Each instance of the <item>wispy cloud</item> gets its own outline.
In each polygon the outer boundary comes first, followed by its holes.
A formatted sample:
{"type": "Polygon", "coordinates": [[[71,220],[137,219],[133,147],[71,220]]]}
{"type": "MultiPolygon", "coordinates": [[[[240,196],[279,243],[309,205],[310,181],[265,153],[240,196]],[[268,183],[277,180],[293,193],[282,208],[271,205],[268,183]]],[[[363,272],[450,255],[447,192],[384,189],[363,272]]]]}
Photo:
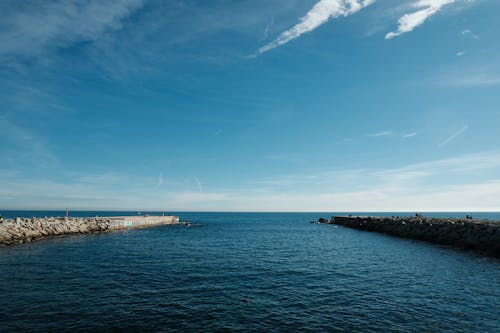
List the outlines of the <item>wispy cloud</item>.
{"type": "Polygon", "coordinates": [[[402,135],[403,138],[409,138],[413,137],[417,135],[417,132],[410,132],[412,133],[407,133],[402,135]]]}
{"type": "Polygon", "coordinates": [[[421,9],[411,13],[403,15],[398,21],[398,29],[393,32],[389,32],[385,37],[386,39],[390,39],[400,35],[404,33],[410,32],[417,27],[421,25],[430,17],[435,14],[444,6],[452,3],[457,0],[420,0],[412,4],[412,8],[421,9]]]}
{"type": "Polygon", "coordinates": [[[397,168],[379,169],[336,170],[328,172],[320,172],[315,175],[289,175],[263,181],[259,184],[269,186],[274,191],[261,194],[259,199],[246,197],[246,203],[259,202],[260,207],[286,207],[282,210],[303,211],[390,211],[398,210],[403,211],[423,210],[428,211],[460,211],[464,210],[479,211],[496,211],[500,206],[490,195],[500,194],[500,180],[497,176],[500,165],[500,151],[463,155],[446,159],[441,159],[406,165],[397,168]],[[301,194],[292,194],[286,189],[301,186],[301,194]]]}
{"type": "Polygon", "coordinates": [[[57,165],[60,161],[52,151],[46,139],[32,132],[25,127],[21,127],[8,119],[4,116],[0,116],[0,137],[3,142],[8,144],[4,147],[4,153],[0,156],[0,160],[4,165],[8,162],[20,167],[25,166],[47,167],[57,165]],[[15,150],[15,154],[9,154],[11,149],[15,150]]]}
{"type": "Polygon", "coordinates": [[[104,172],[106,173],[94,174],[89,174],[79,175],[77,178],[79,183],[86,184],[122,184],[127,177],[126,176],[116,172],[104,172]]]}
{"type": "Polygon", "coordinates": [[[489,151],[479,153],[460,155],[455,157],[434,160],[404,165],[399,167],[375,169],[366,168],[358,169],[341,169],[322,171],[315,173],[283,175],[269,178],[261,179],[256,182],[258,186],[268,186],[277,189],[281,188],[300,187],[306,191],[328,189],[334,188],[340,192],[349,191],[354,188],[370,191],[374,189],[387,189],[404,191],[410,189],[408,186],[436,186],[436,178],[442,183],[455,184],[469,181],[474,174],[486,175],[490,169],[492,175],[497,175],[496,170],[500,169],[500,151],[489,151]],[[446,181],[443,176],[448,177],[446,181]]]}
{"type": "Polygon", "coordinates": [[[367,136],[372,137],[378,137],[389,136],[393,135],[393,132],[391,131],[381,131],[379,132],[367,134],[367,136]]]}
{"type": "Polygon", "coordinates": [[[469,126],[467,125],[464,126],[454,133],[447,138],[438,145],[440,148],[444,147],[453,141],[458,137],[468,130],[469,126]]]}
{"type": "Polygon", "coordinates": [[[264,34],[262,40],[260,41],[264,41],[268,39],[269,37],[270,31],[271,29],[274,24],[274,17],[272,17],[271,20],[266,26],[264,30],[264,34]]]}
{"type": "Polygon", "coordinates": [[[480,38],[479,36],[475,34],[469,29],[465,29],[460,33],[464,36],[469,36],[474,39],[479,40],[480,38]]]}
{"type": "Polygon", "coordinates": [[[163,173],[161,171],[158,178],[157,187],[161,187],[159,186],[163,185],[164,181],[163,173]]]}
{"type": "Polygon", "coordinates": [[[201,182],[198,177],[194,177],[194,179],[198,188],[198,190],[200,193],[203,192],[203,187],[201,182]]]}
{"type": "Polygon", "coordinates": [[[491,73],[471,73],[465,75],[461,77],[451,77],[444,80],[444,83],[448,85],[455,86],[473,87],[478,86],[478,87],[489,86],[495,86],[500,85],[500,75],[496,75],[491,73]]]}
{"type": "Polygon", "coordinates": [[[335,144],[345,144],[352,143],[353,141],[353,139],[351,138],[344,138],[335,142],[337,143],[335,144]]]}
{"type": "Polygon", "coordinates": [[[375,2],[375,0],[319,0],[305,16],[300,19],[300,22],[282,33],[273,41],[265,45],[258,50],[258,54],[262,54],[271,50],[301,36],[303,34],[312,31],[332,19],[342,16],[348,16],[357,12],[363,8],[375,2]]]}
{"type": "Polygon", "coordinates": [[[391,136],[396,137],[400,137],[405,139],[413,137],[417,135],[417,132],[395,132],[391,130],[383,130],[385,131],[381,131],[367,134],[366,136],[371,137],[386,137],[391,136]]]}
{"type": "Polygon", "coordinates": [[[116,182],[112,173],[71,177],[67,183],[59,177],[53,180],[32,177],[27,179],[21,174],[0,171],[0,204],[5,207],[29,209],[60,209],[67,206],[73,209],[157,210],[252,211],[459,211],[498,211],[500,207],[497,199],[500,195],[500,180],[498,176],[500,168],[500,151],[491,151],[405,165],[396,168],[342,169],[295,175],[283,175],[263,180],[256,184],[249,184],[247,188],[216,189],[210,192],[182,189],[182,184],[177,188],[166,191],[149,187],[150,179],[123,175],[122,181],[116,182]],[[81,182],[82,179],[104,179],[111,177],[111,181],[81,182]]]}
{"type": "Polygon", "coordinates": [[[0,55],[19,55],[36,56],[48,48],[56,48],[80,41],[92,41],[97,39],[108,30],[116,30],[121,28],[123,19],[143,5],[143,0],[120,0],[107,3],[97,0],[82,1],[77,0],[57,1],[48,2],[40,1],[34,6],[13,7],[10,12],[4,14],[2,18],[2,27],[6,27],[0,35],[0,55]]]}
{"type": "Polygon", "coordinates": [[[271,161],[282,162],[296,163],[305,161],[303,159],[295,155],[289,154],[284,153],[286,154],[275,153],[277,154],[272,154],[265,156],[266,159],[271,161]]]}
{"type": "Polygon", "coordinates": [[[460,57],[466,54],[466,51],[460,51],[455,54],[457,55],[455,56],[460,57]]]}

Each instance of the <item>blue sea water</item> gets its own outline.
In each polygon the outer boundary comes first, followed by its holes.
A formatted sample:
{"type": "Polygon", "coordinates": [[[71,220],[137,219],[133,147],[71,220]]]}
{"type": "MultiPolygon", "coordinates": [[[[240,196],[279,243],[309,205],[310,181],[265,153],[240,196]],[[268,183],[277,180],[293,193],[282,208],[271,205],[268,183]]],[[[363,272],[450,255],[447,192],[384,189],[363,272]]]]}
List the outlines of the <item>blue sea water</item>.
{"type": "MultiPolygon", "coordinates": [[[[329,225],[309,224],[319,217],[328,217],[334,213],[178,213],[182,220],[190,220],[193,226],[165,226],[98,234],[67,236],[0,248],[0,332],[30,331],[156,331],[179,332],[269,331],[284,332],[500,332],[500,261],[471,252],[373,233],[360,231],[329,225]]],[[[3,212],[3,217],[61,215],[65,212],[12,212],[3,212]]],[[[69,212],[74,216],[120,215],[124,212],[69,212]]],[[[500,219],[500,214],[472,214],[477,218],[500,219]]],[[[440,216],[463,216],[463,213],[441,213],[440,216]]],[[[382,215],[405,215],[399,212],[382,215]]]]}

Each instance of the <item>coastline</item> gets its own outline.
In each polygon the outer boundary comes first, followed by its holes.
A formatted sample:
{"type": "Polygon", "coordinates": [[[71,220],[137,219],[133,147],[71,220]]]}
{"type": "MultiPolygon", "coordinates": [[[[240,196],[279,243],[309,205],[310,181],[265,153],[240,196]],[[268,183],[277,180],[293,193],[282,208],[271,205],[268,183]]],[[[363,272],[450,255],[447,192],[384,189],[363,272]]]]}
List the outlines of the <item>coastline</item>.
{"type": "Polygon", "coordinates": [[[0,223],[0,247],[15,244],[30,242],[49,237],[74,234],[85,234],[135,228],[141,228],[165,225],[179,224],[179,216],[114,216],[112,217],[78,217],[72,218],[64,217],[22,218],[6,219],[0,223]]]}

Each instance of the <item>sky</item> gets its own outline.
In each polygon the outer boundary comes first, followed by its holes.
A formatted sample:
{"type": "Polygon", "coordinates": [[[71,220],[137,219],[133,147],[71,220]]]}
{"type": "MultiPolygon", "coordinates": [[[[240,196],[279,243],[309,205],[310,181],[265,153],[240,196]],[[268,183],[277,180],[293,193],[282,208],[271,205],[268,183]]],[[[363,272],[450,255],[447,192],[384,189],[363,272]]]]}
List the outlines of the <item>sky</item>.
{"type": "Polygon", "coordinates": [[[96,0],[3,0],[0,7],[0,210],[19,209],[170,211],[315,211],[319,212],[396,211],[500,211],[500,1],[494,0],[127,0],[106,1],[96,0]]]}

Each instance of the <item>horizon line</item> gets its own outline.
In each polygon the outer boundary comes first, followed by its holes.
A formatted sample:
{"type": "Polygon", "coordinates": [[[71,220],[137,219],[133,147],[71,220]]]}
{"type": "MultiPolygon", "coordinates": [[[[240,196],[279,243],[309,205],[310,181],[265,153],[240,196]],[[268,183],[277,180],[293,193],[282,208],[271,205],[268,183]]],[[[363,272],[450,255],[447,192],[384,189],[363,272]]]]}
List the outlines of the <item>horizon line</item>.
{"type": "MultiPolygon", "coordinates": [[[[366,210],[336,211],[258,211],[245,211],[207,210],[124,210],[104,209],[100,210],[84,209],[76,209],[72,210],[68,210],[69,213],[74,212],[117,212],[140,213],[469,213],[473,212],[478,213],[500,213],[500,210],[366,210]]],[[[67,210],[51,209],[4,209],[0,210],[0,214],[2,212],[22,211],[25,212],[29,211],[48,212],[64,212],[67,210]]]]}

